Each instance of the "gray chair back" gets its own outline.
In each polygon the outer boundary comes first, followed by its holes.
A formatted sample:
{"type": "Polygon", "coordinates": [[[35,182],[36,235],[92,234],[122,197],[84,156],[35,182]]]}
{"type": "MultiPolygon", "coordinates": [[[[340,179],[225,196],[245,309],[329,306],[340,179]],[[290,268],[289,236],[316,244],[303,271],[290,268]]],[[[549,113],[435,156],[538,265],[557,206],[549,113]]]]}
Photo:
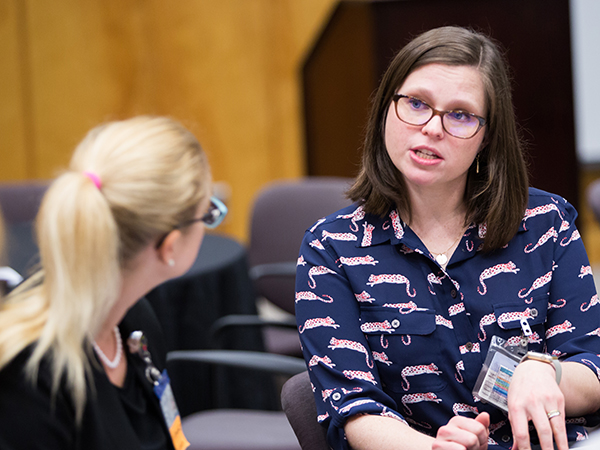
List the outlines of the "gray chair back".
{"type": "Polygon", "coordinates": [[[597,222],[600,223],[600,179],[597,179],[590,184],[586,190],[586,194],[587,200],[588,205],[592,211],[597,222]]]}
{"type": "Polygon", "coordinates": [[[291,377],[283,386],[281,396],[283,410],[294,431],[300,445],[303,450],[329,450],[330,448],[326,441],[326,429],[317,422],[317,411],[309,377],[308,372],[306,371],[291,377]]]}
{"type": "Polygon", "coordinates": [[[299,180],[278,181],[266,186],[257,196],[253,207],[248,254],[249,263],[257,295],[261,296],[288,312],[294,315],[295,268],[302,239],[306,230],[319,219],[351,204],[350,200],[345,197],[345,193],[353,179],[334,177],[306,177],[299,180]]]}
{"type": "Polygon", "coordinates": [[[34,220],[37,214],[42,198],[46,191],[48,186],[47,182],[33,180],[19,183],[0,183],[0,205],[5,220],[7,224],[23,222],[30,222],[34,220]]]}
{"type": "Polygon", "coordinates": [[[0,183],[0,207],[4,217],[6,228],[6,254],[0,265],[6,264],[14,269],[22,275],[26,277],[38,261],[38,249],[34,234],[34,221],[39,209],[40,204],[48,186],[48,182],[35,180],[21,182],[9,183],[0,183]]]}

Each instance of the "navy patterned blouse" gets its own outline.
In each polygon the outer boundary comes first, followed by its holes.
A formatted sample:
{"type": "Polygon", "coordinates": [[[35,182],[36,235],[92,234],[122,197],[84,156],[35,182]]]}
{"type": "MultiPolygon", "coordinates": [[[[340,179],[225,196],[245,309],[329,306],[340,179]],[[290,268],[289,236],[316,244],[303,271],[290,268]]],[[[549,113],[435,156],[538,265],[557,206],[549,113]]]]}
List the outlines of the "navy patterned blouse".
{"type": "MultiPolygon", "coordinates": [[[[578,213],[564,198],[531,188],[528,206],[518,232],[506,247],[485,254],[479,250],[486,230],[484,225],[468,227],[444,271],[416,235],[393,210],[384,218],[367,214],[356,204],[320,220],[305,234],[298,261],[296,287],[296,317],[318,409],[319,421],[328,427],[328,440],[334,449],[348,449],[343,428],[346,419],[357,414],[373,414],[394,417],[425,433],[432,435],[455,414],[473,417],[484,410],[491,414],[489,446],[504,448],[512,447],[512,434],[506,413],[492,405],[475,399],[472,392],[486,356],[492,336],[498,336],[515,346],[522,340],[521,318],[526,318],[531,329],[528,350],[551,353],[564,361],[579,361],[600,377],[600,305],[587,255],[574,221],[578,213]]],[[[585,425],[592,425],[596,417],[567,418],[569,441],[586,439],[585,425]]]]}

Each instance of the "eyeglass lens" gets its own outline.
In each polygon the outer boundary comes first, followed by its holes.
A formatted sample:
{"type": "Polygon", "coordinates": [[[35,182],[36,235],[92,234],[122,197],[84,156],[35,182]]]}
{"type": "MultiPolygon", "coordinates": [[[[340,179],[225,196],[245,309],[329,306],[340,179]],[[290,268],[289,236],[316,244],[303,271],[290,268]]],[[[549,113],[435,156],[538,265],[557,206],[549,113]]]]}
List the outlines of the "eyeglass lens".
{"type": "MultiPolygon", "coordinates": [[[[472,137],[480,128],[480,122],[476,117],[465,112],[459,111],[443,111],[438,113],[442,118],[442,123],[444,130],[455,137],[464,138],[472,137]]],[[[417,98],[412,97],[400,96],[396,103],[396,110],[399,118],[406,123],[413,125],[425,125],[435,114],[433,108],[417,98]]]]}
{"type": "Polygon", "coordinates": [[[207,213],[203,215],[202,220],[206,226],[210,228],[214,228],[218,226],[222,221],[227,213],[227,208],[221,201],[214,197],[212,197],[207,213]]]}

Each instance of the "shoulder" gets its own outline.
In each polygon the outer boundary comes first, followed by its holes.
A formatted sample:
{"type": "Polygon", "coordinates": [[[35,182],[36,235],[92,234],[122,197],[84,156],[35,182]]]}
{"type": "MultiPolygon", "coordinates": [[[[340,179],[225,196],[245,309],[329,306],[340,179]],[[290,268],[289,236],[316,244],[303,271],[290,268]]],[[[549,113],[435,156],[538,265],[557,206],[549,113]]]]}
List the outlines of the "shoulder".
{"type": "Polygon", "coordinates": [[[567,200],[561,196],[557,194],[552,193],[539,189],[530,186],[529,191],[529,197],[528,206],[552,202],[556,204],[568,204],[567,200]]]}
{"type": "Polygon", "coordinates": [[[72,442],[75,434],[75,420],[72,404],[62,384],[53,394],[51,373],[45,361],[40,365],[37,380],[33,381],[24,371],[31,352],[28,347],[0,372],[0,420],[3,425],[3,431],[0,435],[0,449],[37,448],[43,443],[44,449],[68,449],[67,443],[72,442]]]}
{"type": "MultiPolygon", "coordinates": [[[[27,372],[27,364],[33,352],[35,344],[31,344],[22,351],[6,366],[0,372],[0,386],[3,386],[0,390],[0,399],[9,389],[6,387],[9,386],[25,395],[35,395],[41,398],[50,398],[53,387],[52,374],[48,355],[43,357],[38,367],[37,376],[34,380],[27,372]]],[[[59,383],[57,393],[58,397],[62,397],[64,392],[66,392],[64,383],[59,383]]]]}
{"type": "Polygon", "coordinates": [[[572,222],[577,216],[577,212],[575,209],[566,199],[559,195],[551,193],[535,188],[529,188],[529,196],[527,210],[525,214],[525,220],[533,214],[541,214],[547,212],[555,211],[560,215],[562,220],[566,220],[572,222]]]}
{"type": "Polygon", "coordinates": [[[306,231],[313,233],[320,234],[324,230],[331,232],[337,232],[358,231],[358,227],[357,224],[361,222],[377,223],[383,221],[383,219],[379,217],[366,212],[365,211],[360,203],[354,203],[318,220],[306,231]]]}
{"type": "Polygon", "coordinates": [[[126,345],[127,339],[132,332],[141,330],[147,338],[149,350],[152,354],[154,361],[161,370],[165,365],[167,351],[164,337],[160,323],[150,303],[146,298],[142,298],[129,310],[119,327],[122,335],[124,344],[126,345]]]}

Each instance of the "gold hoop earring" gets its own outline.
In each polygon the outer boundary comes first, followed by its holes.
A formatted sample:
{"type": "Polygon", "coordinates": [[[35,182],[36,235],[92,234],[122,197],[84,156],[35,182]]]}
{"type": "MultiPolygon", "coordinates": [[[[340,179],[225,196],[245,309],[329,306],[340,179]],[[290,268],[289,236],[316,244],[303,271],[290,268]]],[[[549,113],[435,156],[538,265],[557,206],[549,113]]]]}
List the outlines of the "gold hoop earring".
{"type": "Polygon", "coordinates": [[[480,154],[478,153],[476,157],[476,174],[479,174],[479,162],[480,154]]]}

